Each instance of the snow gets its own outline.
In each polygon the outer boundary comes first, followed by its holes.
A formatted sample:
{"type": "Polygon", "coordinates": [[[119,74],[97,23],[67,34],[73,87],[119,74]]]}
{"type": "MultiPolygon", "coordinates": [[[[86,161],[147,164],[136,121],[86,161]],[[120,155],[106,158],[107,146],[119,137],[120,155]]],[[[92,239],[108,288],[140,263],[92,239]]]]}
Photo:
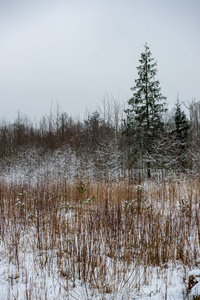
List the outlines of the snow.
{"type": "Polygon", "coordinates": [[[193,299],[193,296],[200,296],[200,283],[197,283],[192,289],[190,295],[190,299],[193,299]]]}
{"type": "Polygon", "coordinates": [[[192,276],[193,276],[197,279],[199,278],[199,282],[200,280],[200,270],[198,269],[199,270],[194,270],[190,271],[188,275],[189,277],[192,276]],[[198,278],[196,278],[196,277],[197,277],[198,278]]]}
{"type": "MultiPolygon", "coordinates": [[[[0,299],[16,299],[20,300],[31,299],[46,299],[50,300],[57,299],[103,299],[107,300],[111,299],[115,300],[130,299],[153,299],[151,300],[171,299],[182,300],[186,292],[186,285],[184,281],[185,273],[185,267],[179,264],[169,263],[159,267],[148,267],[145,269],[141,266],[137,267],[133,264],[127,271],[125,282],[122,281],[115,284],[112,272],[112,260],[107,257],[108,269],[108,284],[98,290],[91,287],[87,284],[83,283],[78,280],[74,282],[67,281],[64,276],[60,276],[56,256],[55,250],[48,250],[36,251],[32,243],[34,232],[29,232],[26,234],[22,235],[19,244],[19,249],[18,261],[16,261],[15,254],[8,254],[2,242],[0,248],[0,299]],[[135,283],[135,278],[138,278],[135,283]]],[[[198,284],[192,294],[195,294],[200,287],[198,284]]],[[[120,262],[117,267],[120,271],[120,262]]],[[[198,275],[200,271],[195,271],[198,275]]]]}
{"type": "Polygon", "coordinates": [[[189,274],[189,278],[191,278],[194,280],[192,281],[196,283],[192,288],[190,294],[190,299],[193,299],[193,296],[200,296],[200,271],[199,269],[195,270],[197,269],[190,271],[189,274]]]}
{"type": "MultiPolygon", "coordinates": [[[[122,267],[119,261],[113,263],[113,260],[107,256],[103,257],[107,264],[107,284],[98,289],[91,286],[76,279],[73,281],[68,280],[64,274],[61,275],[61,270],[58,263],[56,249],[44,249],[39,251],[35,246],[34,241],[35,231],[31,226],[24,231],[19,231],[20,234],[18,248],[12,243],[11,232],[6,237],[7,240],[1,240],[0,245],[0,299],[19,300],[31,299],[40,300],[69,299],[92,300],[96,299],[115,300],[137,299],[146,300],[168,300],[172,299],[181,300],[186,299],[188,280],[189,276],[193,275],[197,279],[198,283],[193,287],[189,296],[191,300],[193,295],[197,295],[200,291],[200,270],[194,270],[190,271],[189,267],[183,265],[178,261],[168,263],[159,267],[147,266],[143,266],[134,262],[127,269],[124,280],[121,276],[118,282],[114,277],[112,271],[113,265],[115,265],[119,274],[122,267]],[[17,255],[14,251],[18,251],[17,255]]],[[[69,151],[66,155],[56,153],[47,160],[41,161],[38,165],[39,157],[34,157],[35,153],[32,153],[33,159],[29,155],[29,160],[25,159],[18,159],[14,167],[6,169],[1,178],[4,182],[25,182],[31,180],[37,182],[38,178],[52,176],[57,178],[67,176],[72,179],[82,170],[81,162],[77,158],[74,153],[69,151]]],[[[156,190],[159,186],[152,182],[136,187],[142,190],[148,188],[153,191],[150,200],[155,198],[156,190]]],[[[85,171],[90,179],[93,177],[94,163],[88,159],[88,165],[85,171]]],[[[168,210],[167,203],[157,202],[158,209],[164,209],[163,204],[168,210]]],[[[175,177],[174,184],[177,191],[179,191],[180,182],[175,177]]],[[[24,205],[20,199],[16,199],[14,206],[15,207],[24,205]]],[[[187,189],[182,187],[180,194],[184,198],[187,193],[187,189]]],[[[87,206],[94,200],[88,197],[84,202],[87,206]]],[[[166,182],[166,197],[171,194],[166,182]]],[[[123,204],[128,206],[133,205],[135,200],[123,204]]],[[[117,175],[117,168],[112,167],[114,171],[117,175]]],[[[70,210],[70,203],[65,204],[70,210]]],[[[23,197],[23,194],[18,194],[19,198],[23,197]]],[[[69,209],[68,215],[73,214],[69,209]]],[[[63,208],[63,214],[66,212],[63,208]]]]}

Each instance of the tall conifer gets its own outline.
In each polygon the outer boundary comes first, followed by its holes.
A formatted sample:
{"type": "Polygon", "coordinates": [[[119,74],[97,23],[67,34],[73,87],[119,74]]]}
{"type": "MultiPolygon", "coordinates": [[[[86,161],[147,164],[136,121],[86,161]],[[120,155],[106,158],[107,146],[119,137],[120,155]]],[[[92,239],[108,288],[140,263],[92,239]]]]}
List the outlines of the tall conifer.
{"type": "MultiPolygon", "coordinates": [[[[135,85],[131,89],[133,92],[133,96],[128,102],[130,108],[126,110],[127,118],[125,122],[126,128],[126,134],[134,136],[134,142],[138,144],[138,149],[142,155],[147,154],[147,156],[151,155],[153,142],[162,130],[163,130],[164,126],[163,119],[162,121],[163,114],[166,110],[166,98],[161,94],[161,90],[159,81],[155,79],[157,72],[157,62],[154,62],[154,58],[152,58],[151,53],[149,48],[146,43],[144,46],[145,50],[141,55],[140,61],[139,59],[140,64],[137,68],[138,72],[138,79],[135,80],[135,85]]],[[[150,177],[150,159],[147,163],[148,177],[150,177]]]]}

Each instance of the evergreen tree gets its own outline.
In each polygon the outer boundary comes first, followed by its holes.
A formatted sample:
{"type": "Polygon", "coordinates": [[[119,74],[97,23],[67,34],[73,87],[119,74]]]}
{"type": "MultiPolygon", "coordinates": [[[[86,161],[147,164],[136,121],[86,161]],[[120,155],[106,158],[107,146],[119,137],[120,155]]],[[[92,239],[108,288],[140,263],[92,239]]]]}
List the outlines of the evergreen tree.
{"type": "MultiPolygon", "coordinates": [[[[140,157],[144,158],[144,153],[148,158],[153,150],[153,141],[158,137],[159,133],[163,130],[164,126],[162,118],[163,114],[166,110],[166,98],[161,94],[161,90],[159,81],[155,79],[157,71],[157,62],[154,62],[154,58],[151,57],[151,53],[147,44],[144,45],[145,51],[141,55],[140,64],[137,68],[139,78],[135,80],[135,86],[130,89],[133,91],[133,96],[128,102],[131,108],[126,110],[127,118],[125,122],[126,129],[125,132],[128,135],[134,137],[134,144],[138,146],[136,151],[140,152],[140,157]]],[[[150,161],[147,157],[147,163],[148,177],[150,177],[150,161]]]]}
{"type": "Polygon", "coordinates": [[[177,100],[176,109],[174,117],[174,121],[175,121],[177,137],[181,140],[180,141],[184,143],[187,142],[188,137],[189,123],[189,122],[184,111],[181,110],[181,103],[180,105],[179,100],[177,100]]]}
{"type": "Polygon", "coordinates": [[[182,171],[186,168],[187,164],[187,156],[188,142],[188,138],[189,122],[184,111],[181,110],[181,106],[179,102],[179,100],[177,100],[176,109],[174,117],[174,119],[176,127],[176,136],[178,143],[177,152],[178,158],[178,162],[181,167],[182,171]]]}

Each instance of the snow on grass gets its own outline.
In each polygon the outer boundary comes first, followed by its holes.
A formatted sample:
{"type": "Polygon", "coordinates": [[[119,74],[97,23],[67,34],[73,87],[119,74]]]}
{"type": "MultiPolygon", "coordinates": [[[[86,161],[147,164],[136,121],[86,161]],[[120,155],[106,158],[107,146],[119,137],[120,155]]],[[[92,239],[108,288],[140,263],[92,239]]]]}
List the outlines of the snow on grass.
{"type": "MultiPolygon", "coordinates": [[[[49,299],[112,299],[116,300],[129,299],[187,299],[187,290],[189,271],[199,267],[199,259],[200,255],[199,242],[200,235],[199,224],[200,182],[199,178],[169,178],[165,181],[147,181],[140,186],[131,184],[125,180],[110,181],[106,180],[95,181],[94,177],[81,169],[79,162],[73,171],[69,159],[75,163],[75,157],[71,154],[70,158],[65,157],[61,160],[52,157],[48,162],[44,160],[36,169],[32,161],[30,169],[18,161],[14,169],[8,167],[0,179],[0,299],[49,299]]],[[[196,293],[199,288],[198,284],[193,287],[190,297],[196,293]]]]}
{"type": "MultiPolygon", "coordinates": [[[[20,241],[20,249],[18,256],[18,261],[15,260],[15,254],[13,257],[6,254],[6,250],[1,244],[0,279],[0,299],[66,299],[94,299],[152,299],[156,300],[165,299],[183,299],[186,292],[184,280],[186,270],[183,266],[170,263],[160,267],[145,267],[137,266],[133,263],[129,267],[122,281],[117,281],[113,278],[112,269],[113,262],[109,259],[107,261],[107,283],[101,286],[97,289],[88,284],[76,279],[75,282],[69,280],[63,275],[59,275],[59,270],[56,261],[56,254],[54,250],[38,251],[36,253],[31,244],[30,233],[20,241]]],[[[119,263],[117,266],[119,272],[123,266],[119,263]]],[[[100,282],[98,277],[96,281],[100,282]]]]}

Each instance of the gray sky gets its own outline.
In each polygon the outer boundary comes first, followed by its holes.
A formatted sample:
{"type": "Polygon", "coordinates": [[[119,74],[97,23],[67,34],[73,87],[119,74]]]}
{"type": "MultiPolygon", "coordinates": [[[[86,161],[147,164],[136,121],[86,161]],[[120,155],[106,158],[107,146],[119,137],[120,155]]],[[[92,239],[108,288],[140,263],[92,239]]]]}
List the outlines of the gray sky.
{"type": "Polygon", "coordinates": [[[163,95],[167,97],[170,107],[174,105],[178,92],[181,101],[200,100],[200,0],[74,0],[0,0],[0,101],[1,105],[0,118],[11,120],[16,116],[18,111],[33,118],[48,114],[51,107],[60,106],[60,110],[71,115],[84,115],[86,108],[93,111],[105,96],[113,97],[125,103],[132,95],[131,89],[138,74],[136,68],[139,64],[140,55],[144,49],[143,45],[147,42],[153,56],[158,63],[158,69],[157,78],[160,82],[163,95]]]}

